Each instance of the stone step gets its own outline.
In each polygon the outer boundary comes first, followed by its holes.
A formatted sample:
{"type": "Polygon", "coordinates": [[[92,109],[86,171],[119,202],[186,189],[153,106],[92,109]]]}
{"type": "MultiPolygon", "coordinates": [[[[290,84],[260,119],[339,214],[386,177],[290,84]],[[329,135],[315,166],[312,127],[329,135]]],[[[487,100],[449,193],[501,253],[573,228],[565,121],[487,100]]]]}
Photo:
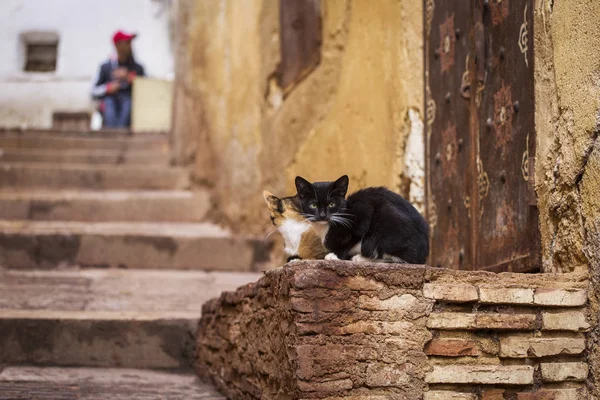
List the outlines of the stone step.
{"type": "Polygon", "coordinates": [[[34,162],[57,163],[123,164],[145,164],[157,166],[167,166],[170,162],[169,149],[149,150],[142,151],[134,150],[129,151],[113,149],[109,150],[63,149],[42,149],[0,148],[0,162],[34,162]]]}
{"type": "Polygon", "coordinates": [[[127,191],[86,191],[68,190],[52,191],[44,190],[23,191],[5,190],[0,192],[0,219],[14,220],[79,221],[98,222],[117,221],[142,222],[146,221],[161,222],[201,222],[205,218],[210,206],[209,194],[205,191],[143,191],[139,190],[127,191]]]}
{"type": "Polygon", "coordinates": [[[0,372],[0,399],[71,400],[154,400],[158,399],[173,400],[177,399],[186,400],[226,400],[224,396],[220,395],[213,386],[202,382],[194,375],[190,373],[182,373],[133,369],[90,368],[24,367],[8,367],[0,372]]]}
{"type": "Polygon", "coordinates": [[[113,139],[116,138],[131,138],[168,137],[169,132],[165,131],[133,131],[126,129],[106,129],[93,131],[91,130],[81,130],[45,128],[40,128],[0,127],[0,137],[7,136],[36,136],[59,137],[89,137],[113,139]]]}
{"type": "Polygon", "coordinates": [[[31,163],[0,163],[0,189],[13,188],[52,188],[103,189],[184,189],[190,186],[189,177],[185,169],[172,167],[126,166],[118,166],[75,164],[31,163]]]}
{"type": "Polygon", "coordinates": [[[168,150],[169,147],[168,136],[163,134],[159,135],[154,134],[140,135],[88,133],[83,134],[64,132],[60,133],[51,131],[21,132],[5,131],[0,133],[0,149],[61,149],[104,150],[119,150],[123,151],[128,150],[168,150]]]}
{"type": "Polygon", "coordinates": [[[256,273],[228,273],[193,271],[92,270],[34,271],[0,270],[0,366],[8,365],[74,366],[164,369],[187,369],[193,353],[194,334],[203,303],[221,292],[258,279],[256,273]]]}
{"type": "Polygon", "coordinates": [[[75,265],[85,267],[109,267],[155,269],[183,269],[245,271],[260,270],[262,264],[268,261],[271,244],[262,240],[231,237],[229,233],[214,225],[198,223],[166,223],[114,222],[92,223],[69,221],[0,221],[0,266],[17,269],[49,269],[64,265],[75,265]]]}

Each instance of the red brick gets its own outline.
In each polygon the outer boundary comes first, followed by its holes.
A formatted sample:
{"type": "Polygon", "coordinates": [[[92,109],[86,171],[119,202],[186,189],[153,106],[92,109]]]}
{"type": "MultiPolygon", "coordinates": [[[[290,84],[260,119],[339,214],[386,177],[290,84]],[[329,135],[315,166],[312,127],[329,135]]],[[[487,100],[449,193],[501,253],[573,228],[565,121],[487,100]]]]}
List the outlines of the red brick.
{"type": "Polygon", "coordinates": [[[478,314],[476,321],[476,328],[481,329],[517,330],[531,330],[535,328],[535,315],[531,314],[499,314],[491,313],[489,314],[478,314]]]}
{"type": "Polygon", "coordinates": [[[516,330],[534,330],[536,317],[532,314],[505,314],[491,313],[487,314],[483,313],[476,314],[470,313],[461,313],[443,312],[441,313],[432,313],[427,322],[427,327],[431,329],[451,330],[464,329],[470,330],[481,329],[516,330]]]}
{"type": "Polygon", "coordinates": [[[487,389],[482,392],[481,400],[504,400],[504,394],[505,390],[503,389],[487,389]]]}
{"type": "Polygon", "coordinates": [[[588,400],[588,396],[585,394],[585,390],[583,387],[581,390],[574,388],[569,388],[567,389],[551,389],[547,390],[543,389],[536,392],[518,393],[516,399],[519,400],[588,400]]]}
{"type": "Polygon", "coordinates": [[[475,341],[473,341],[462,339],[435,339],[428,343],[425,349],[427,355],[446,356],[452,357],[469,356],[478,356],[480,353],[478,345],[475,341]]]}

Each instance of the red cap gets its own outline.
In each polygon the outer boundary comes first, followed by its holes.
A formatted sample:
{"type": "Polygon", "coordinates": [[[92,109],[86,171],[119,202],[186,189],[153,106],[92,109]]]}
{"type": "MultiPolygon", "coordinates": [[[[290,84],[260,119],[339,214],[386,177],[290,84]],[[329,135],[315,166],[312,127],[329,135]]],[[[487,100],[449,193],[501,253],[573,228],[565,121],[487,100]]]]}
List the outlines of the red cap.
{"type": "Polygon", "coordinates": [[[120,30],[113,35],[113,43],[115,43],[115,44],[120,41],[126,41],[134,39],[137,35],[137,34],[128,33],[120,30]]]}

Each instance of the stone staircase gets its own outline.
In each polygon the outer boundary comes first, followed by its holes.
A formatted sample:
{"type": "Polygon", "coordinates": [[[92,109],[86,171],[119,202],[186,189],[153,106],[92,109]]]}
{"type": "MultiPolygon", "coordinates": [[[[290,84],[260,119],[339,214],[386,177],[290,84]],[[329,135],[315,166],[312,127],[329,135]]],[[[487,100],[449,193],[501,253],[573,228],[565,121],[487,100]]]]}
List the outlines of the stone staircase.
{"type": "Polygon", "coordinates": [[[105,132],[92,133],[0,130],[0,399],[30,398],[43,399],[151,399],[160,398],[213,399],[222,398],[212,387],[198,382],[189,368],[197,322],[204,302],[220,293],[257,279],[261,267],[269,258],[269,246],[261,240],[234,237],[224,229],[203,221],[210,206],[207,192],[192,190],[186,170],[170,165],[168,137],[164,135],[105,132]]]}

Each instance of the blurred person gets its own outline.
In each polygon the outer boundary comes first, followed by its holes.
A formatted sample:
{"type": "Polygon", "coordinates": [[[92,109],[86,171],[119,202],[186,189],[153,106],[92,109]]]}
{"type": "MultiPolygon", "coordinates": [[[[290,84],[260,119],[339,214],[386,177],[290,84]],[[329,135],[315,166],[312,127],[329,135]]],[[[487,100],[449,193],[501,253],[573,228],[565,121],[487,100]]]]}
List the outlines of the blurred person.
{"type": "Polygon", "coordinates": [[[116,55],[112,56],[109,60],[101,64],[95,84],[92,90],[92,98],[100,100],[100,111],[103,117],[103,125],[108,128],[129,128],[131,123],[131,107],[132,85],[134,79],[138,76],[145,76],[144,67],[136,62],[133,54],[131,42],[138,34],[130,34],[123,31],[117,31],[113,36],[113,41],[116,51],[116,55]]]}

